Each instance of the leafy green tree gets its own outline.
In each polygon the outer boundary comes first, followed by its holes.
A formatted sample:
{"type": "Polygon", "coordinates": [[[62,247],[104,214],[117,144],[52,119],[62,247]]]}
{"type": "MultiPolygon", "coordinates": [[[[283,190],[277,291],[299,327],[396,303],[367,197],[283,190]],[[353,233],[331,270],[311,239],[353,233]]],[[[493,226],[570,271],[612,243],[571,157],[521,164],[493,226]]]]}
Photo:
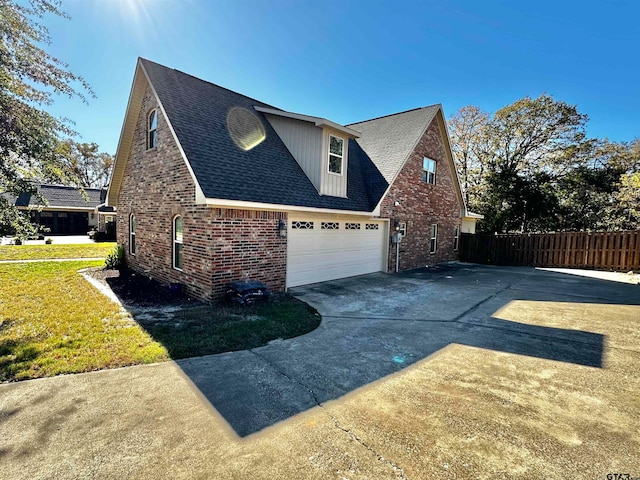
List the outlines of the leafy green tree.
{"type": "Polygon", "coordinates": [[[32,0],[28,3],[9,0],[0,0],[0,226],[14,230],[21,237],[35,232],[26,215],[21,214],[12,204],[10,198],[25,191],[36,195],[32,180],[68,184],[79,184],[79,180],[61,153],[62,142],[74,134],[67,120],[55,118],[45,111],[56,95],[78,98],[86,102],[85,95],[93,96],[93,92],[82,78],[72,73],[66,64],[46,52],[40,45],[48,45],[51,41],[48,29],[39,22],[47,15],[66,16],[60,9],[60,2],[53,0],[32,0]]]}
{"type": "Polygon", "coordinates": [[[545,170],[551,173],[561,173],[573,164],[577,152],[585,138],[585,127],[588,116],[579,113],[576,107],[554,99],[549,95],[544,94],[535,99],[526,97],[497,111],[485,130],[486,140],[481,144],[484,160],[492,172],[507,172],[525,175],[545,170]]]}
{"type": "Polygon", "coordinates": [[[113,156],[107,153],[99,152],[99,146],[95,143],[79,143],[72,140],[68,140],[61,145],[61,155],[67,160],[69,170],[78,178],[81,185],[85,187],[102,187],[107,184],[114,161],[113,156]]]}
{"type": "Polygon", "coordinates": [[[454,149],[457,162],[470,207],[486,217],[479,225],[480,229],[493,232],[516,231],[536,231],[552,228],[557,222],[559,211],[555,188],[557,180],[585,161],[579,153],[586,147],[585,128],[587,116],[579,113],[576,107],[554,99],[549,95],[544,94],[537,98],[526,97],[499,110],[491,118],[472,107],[461,110],[453,119],[453,142],[458,144],[454,149]],[[472,180],[465,182],[465,172],[473,171],[472,180]]]}
{"type": "Polygon", "coordinates": [[[617,228],[621,230],[631,230],[640,229],[640,171],[634,171],[636,172],[623,174],[620,178],[619,189],[616,193],[616,198],[617,228]]]}

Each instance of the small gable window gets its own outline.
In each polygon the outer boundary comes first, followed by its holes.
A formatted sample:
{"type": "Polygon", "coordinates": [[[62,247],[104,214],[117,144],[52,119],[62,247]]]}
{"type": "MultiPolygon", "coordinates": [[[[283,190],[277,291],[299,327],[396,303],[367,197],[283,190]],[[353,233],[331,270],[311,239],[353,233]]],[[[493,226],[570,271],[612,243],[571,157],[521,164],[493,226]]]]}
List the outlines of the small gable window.
{"type": "Polygon", "coordinates": [[[147,149],[157,148],[157,109],[152,109],[148,115],[147,130],[147,149]]]}
{"type": "Polygon", "coordinates": [[[436,161],[426,157],[424,157],[423,162],[423,169],[422,178],[424,182],[431,184],[435,184],[436,168],[436,161]]]}
{"type": "Polygon", "coordinates": [[[129,249],[131,254],[134,255],[136,254],[136,219],[134,214],[130,214],[129,231],[129,249]]]}
{"type": "Polygon", "coordinates": [[[173,268],[179,270],[183,270],[183,221],[182,217],[178,215],[179,216],[174,217],[173,224],[173,268]]]}
{"type": "Polygon", "coordinates": [[[343,167],[343,159],[344,139],[329,134],[329,149],[328,168],[328,172],[335,174],[342,175],[343,167]]]}

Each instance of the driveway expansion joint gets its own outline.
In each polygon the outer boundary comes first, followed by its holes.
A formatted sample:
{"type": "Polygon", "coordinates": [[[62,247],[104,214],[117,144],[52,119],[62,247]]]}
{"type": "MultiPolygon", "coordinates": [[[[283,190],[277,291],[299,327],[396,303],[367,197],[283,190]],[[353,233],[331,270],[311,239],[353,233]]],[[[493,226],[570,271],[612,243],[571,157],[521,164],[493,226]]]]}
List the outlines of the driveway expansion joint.
{"type": "Polygon", "coordinates": [[[400,480],[410,480],[405,474],[403,468],[392,461],[387,459],[375,450],[360,438],[352,431],[341,426],[338,420],[326,407],[318,398],[316,394],[312,389],[302,382],[284,372],[264,356],[256,352],[252,349],[247,350],[255,355],[267,364],[282,376],[295,383],[309,392],[317,406],[327,415],[337,429],[347,434],[352,439],[372,454],[379,461],[389,466],[400,480]]]}
{"type": "Polygon", "coordinates": [[[453,319],[454,322],[458,322],[464,317],[485,303],[496,297],[506,291],[510,289],[522,280],[517,281],[508,285],[478,302],[465,311],[460,314],[453,319]]]}

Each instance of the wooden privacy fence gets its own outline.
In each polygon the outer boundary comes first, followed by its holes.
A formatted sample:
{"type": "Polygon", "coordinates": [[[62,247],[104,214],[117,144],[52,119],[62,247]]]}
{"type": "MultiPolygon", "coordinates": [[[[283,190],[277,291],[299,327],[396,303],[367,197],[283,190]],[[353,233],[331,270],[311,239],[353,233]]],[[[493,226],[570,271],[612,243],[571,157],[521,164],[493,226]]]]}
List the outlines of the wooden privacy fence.
{"type": "Polygon", "coordinates": [[[640,270],[640,231],[623,231],[621,232],[568,232],[549,234],[502,234],[498,235],[482,234],[462,234],[460,248],[460,260],[474,263],[519,266],[566,267],[625,271],[640,270]]]}

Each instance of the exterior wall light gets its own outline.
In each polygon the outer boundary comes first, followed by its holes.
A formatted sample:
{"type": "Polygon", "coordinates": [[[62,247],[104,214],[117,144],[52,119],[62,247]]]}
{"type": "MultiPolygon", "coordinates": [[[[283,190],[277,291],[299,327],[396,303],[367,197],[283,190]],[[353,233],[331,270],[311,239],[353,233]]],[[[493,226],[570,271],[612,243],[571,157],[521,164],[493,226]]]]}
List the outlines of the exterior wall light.
{"type": "Polygon", "coordinates": [[[287,236],[287,224],[283,219],[279,219],[278,223],[278,227],[279,237],[284,238],[288,237],[287,236]]]}

